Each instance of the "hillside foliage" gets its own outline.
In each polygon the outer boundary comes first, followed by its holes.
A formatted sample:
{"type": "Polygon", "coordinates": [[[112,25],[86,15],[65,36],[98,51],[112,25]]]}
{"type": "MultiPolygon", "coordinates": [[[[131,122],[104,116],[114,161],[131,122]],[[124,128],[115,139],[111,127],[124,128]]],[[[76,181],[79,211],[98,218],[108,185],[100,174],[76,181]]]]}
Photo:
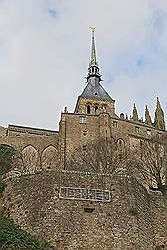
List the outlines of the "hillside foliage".
{"type": "Polygon", "coordinates": [[[52,249],[48,246],[50,245],[44,241],[40,241],[35,238],[25,231],[20,228],[19,226],[15,225],[13,221],[6,217],[5,217],[3,213],[1,211],[0,216],[0,249],[3,250],[7,250],[11,249],[16,250],[47,250],[52,249]]]}
{"type": "MultiPolygon", "coordinates": [[[[46,241],[40,240],[37,239],[25,231],[21,229],[18,225],[15,225],[13,221],[4,215],[1,208],[0,209],[0,250],[48,250],[52,249],[46,241]]],[[[8,146],[4,145],[0,145],[0,195],[1,197],[5,188],[5,184],[3,180],[5,176],[11,168],[13,157],[15,154],[15,150],[12,148],[8,146]]]]}

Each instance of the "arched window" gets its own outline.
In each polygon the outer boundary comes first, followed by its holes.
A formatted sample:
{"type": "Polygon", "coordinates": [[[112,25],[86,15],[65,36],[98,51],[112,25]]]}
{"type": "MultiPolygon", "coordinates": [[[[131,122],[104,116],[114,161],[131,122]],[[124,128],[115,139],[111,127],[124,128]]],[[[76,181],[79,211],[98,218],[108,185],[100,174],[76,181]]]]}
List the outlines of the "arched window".
{"type": "Polygon", "coordinates": [[[117,141],[117,147],[119,159],[122,160],[123,157],[125,157],[125,152],[126,154],[125,149],[125,143],[123,139],[121,138],[120,137],[117,141]]]}
{"type": "Polygon", "coordinates": [[[87,113],[90,114],[90,105],[88,105],[87,108],[87,113]]]}
{"type": "Polygon", "coordinates": [[[98,110],[98,106],[95,106],[95,112],[96,114],[98,110]]]}

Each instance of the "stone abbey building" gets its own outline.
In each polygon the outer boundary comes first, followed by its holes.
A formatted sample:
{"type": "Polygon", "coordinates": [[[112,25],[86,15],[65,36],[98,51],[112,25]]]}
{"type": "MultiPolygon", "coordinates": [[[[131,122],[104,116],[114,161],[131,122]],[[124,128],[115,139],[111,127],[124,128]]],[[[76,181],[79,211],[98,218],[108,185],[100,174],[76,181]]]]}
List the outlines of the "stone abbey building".
{"type": "Polygon", "coordinates": [[[70,113],[66,107],[62,114],[59,126],[59,131],[56,131],[11,125],[6,128],[0,127],[0,143],[14,148],[17,152],[14,166],[6,180],[7,184],[4,194],[4,206],[14,220],[28,231],[50,241],[55,249],[66,250],[141,250],[166,249],[167,239],[167,211],[164,198],[160,192],[149,190],[126,172],[120,172],[116,178],[102,167],[96,171],[86,167],[82,168],[76,165],[68,164],[70,158],[77,150],[86,151],[89,143],[103,139],[112,139],[120,148],[135,148],[142,138],[148,139],[155,135],[159,137],[166,133],[163,110],[157,97],[154,123],[152,120],[147,107],[145,111],[145,121],[139,119],[137,110],[134,104],[133,115],[129,118],[122,113],[119,117],[115,111],[115,102],[104,89],[101,83],[101,77],[96,56],[94,32],[93,28],[92,35],[91,54],[87,77],[87,85],[77,100],[74,112],[70,113]]]}

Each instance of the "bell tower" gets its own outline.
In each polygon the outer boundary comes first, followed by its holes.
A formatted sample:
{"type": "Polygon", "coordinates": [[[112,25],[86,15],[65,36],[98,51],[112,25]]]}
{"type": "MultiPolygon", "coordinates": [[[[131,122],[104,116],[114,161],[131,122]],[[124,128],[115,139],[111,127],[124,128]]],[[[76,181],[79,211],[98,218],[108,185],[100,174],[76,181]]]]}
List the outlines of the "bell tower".
{"type": "Polygon", "coordinates": [[[107,113],[111,116],[115,116],[115,102],[104,89],[102,85],[99,83],[102,81],[101,78],[99,67],[96,55],[95,34],[95,28],[91,27],[91,48],[90,59],[88,69],[88,73],[86,78],[87,80],[86,82],[87,84],[81,95],[78,98],[74,113],[78,113],[83,114],[98,115],[102,113],[107,113]]]}

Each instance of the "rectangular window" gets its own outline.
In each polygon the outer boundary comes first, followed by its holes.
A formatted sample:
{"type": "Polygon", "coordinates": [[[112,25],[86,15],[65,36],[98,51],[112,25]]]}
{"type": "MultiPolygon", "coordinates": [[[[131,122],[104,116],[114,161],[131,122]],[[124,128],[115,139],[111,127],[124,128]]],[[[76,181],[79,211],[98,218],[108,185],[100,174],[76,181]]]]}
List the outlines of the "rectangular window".
{"type": "Polygon", "coordinates": [[[113,127],[117,128],[118,126],[118,122],[117,121],[113,121],[113,127]]]}
{"type": "Polygon", "coordinates": [[[86,145],[83,145],[83,151],[86,151],[86,145]]]}
{"type": "Polygon", "coordinates": [[[138,133],[140,132],[140,128],[136,126],[135,128],[135,132],[138,133]]]}
{"type": "Polygon", "coordinates": [[[84,116],[80,116],[79,119],[80,124],[86,124],[86,117],[84,116]]]}

